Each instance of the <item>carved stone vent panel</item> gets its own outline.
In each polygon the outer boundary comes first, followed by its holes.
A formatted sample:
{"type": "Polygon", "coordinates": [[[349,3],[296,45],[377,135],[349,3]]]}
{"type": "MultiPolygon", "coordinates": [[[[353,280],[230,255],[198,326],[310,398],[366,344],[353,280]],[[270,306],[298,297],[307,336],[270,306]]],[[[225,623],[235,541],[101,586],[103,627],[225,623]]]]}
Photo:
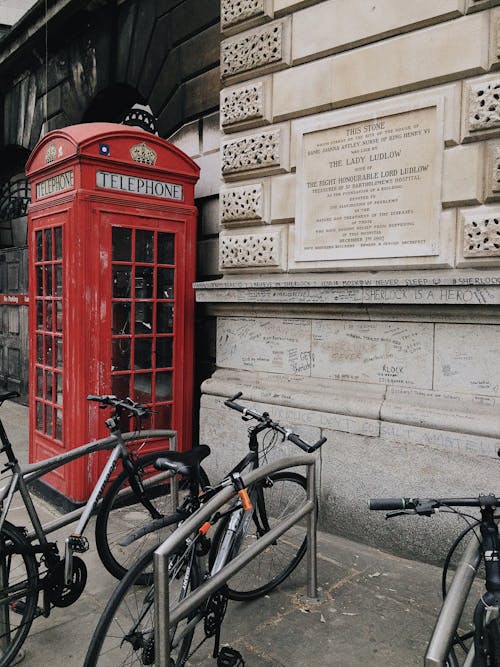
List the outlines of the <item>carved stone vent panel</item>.
{"type": "Polygon", "coordinates": [[[247,20],[264,14],[265,4],[264,0],[221,0],[221,29],[225,30],[230,27],[247,20]]]}
{"type": "Polygon", "coordinates": [[[260,81],[246,86],[221,93],[221,123],[223,127],[242,122],[257,119],[264,118],[264,86],[262,81],[260,81]]]}
{"type": "Polygon", "coordinates": [[[500,209],[496,214],[486,218],[475,216],[466,218],[464,222],[464,257],[492,257],[500,256],[500,209]]]}
{"type": "Polygon", "coordinates": [[[279,63],[283,58],[283,22],[276,22],[238,37],[229,39],[222,43],[221,54],[221,76],[225,78],[275,63],[279,63]]]}
{"type": "Polygon", "coordinates": [[[469,131],[481,131],[490,129],[500,127],[500,79],[471,86],[470,93],[469,116],[469,131]]]}
{"type": "Polygon", "coordinates": [[[249,136],[226,142],[222,144],[222,171],[223,175],[280,166],[281,158],[281,134],[278,128],[273,130],[249,136]]]}
{"type": "Polygon", "coordinates": [[[271,233],[267,234],[251,234],[228,236],[221,237],[220,263],[221,269],[251,268],[254,267],[274,267],[279,266],[281,253],[281,242],[280,235],[276,233],[271,233]]]}
{"type": "Polygon", "coordinates": [[[243,186],[234,188],[226,191],[222,190],[220,194],[221,204],[221,222],[224,224],[234,224],[240,222],[256,221],[261,222],[263,218],[263,186],[259,183],[248,186],[243,186]]]}

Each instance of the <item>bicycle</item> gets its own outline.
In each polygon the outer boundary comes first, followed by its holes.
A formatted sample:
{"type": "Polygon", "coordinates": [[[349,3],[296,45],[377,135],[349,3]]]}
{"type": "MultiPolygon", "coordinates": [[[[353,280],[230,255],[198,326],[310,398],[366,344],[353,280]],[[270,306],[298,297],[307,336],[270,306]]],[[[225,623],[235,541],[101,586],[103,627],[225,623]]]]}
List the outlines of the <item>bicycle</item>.
{"type": "MultiPolygon", "coordinates": [[[[245,420],[255,419],[259,423],[249,429],[249,452],[216,486],[204,485],[201,462],[210,452],[206,445],[197,446],[187,455],[183,453],[160,458],[156,465],[161,469],[169,469],[189,479],[190,492],[171,520],[181,524],[209,502],[220,491],[231,486],[238,495],[221,510],[216,512],[184,541],[168,564],[169,599],[180,603],[204,581],[214,576],[249,543],[264,538],[278,522],[307,503],[306,480],[302,475],[290,471],[275,472],[244,489],[241,474],[256,471],[276,442],[276,436],[280,435],[307,452],[314,452],[327,440],[323,437],[312,446],[271,418],[267,412],[262,414],[236,403],[241,393],[225,401],[225,405],[240,412],[245,420]],[[257,435],[267,430],[273,436],[260,445],[257,435]],[[212,539],[207,535],[212,527],[216,530],[212,539]]],[[[305,527],[299,526],[300,535],[274,540],[243,569],[241,576],[235,575],[223,586],[202,600],[198,608],[171,628],[171,667],[182,667],[208,638],[214,638],[213,658],[220,656],[220,631],[228,599],[243,600],[255,599],[272,591],[290,575],[304,556],[306,548],[305,527]],[[197,639],[192,650],[195,632],[201,632],[201,640],[197,639]]],[[[152,550],[132,567],[115,590],[98,623],[86,656],[85,667],[137,664],[142,665],[155,664],[154,627],[156,616],[152,550]]],[[[126,539],[131,542],[140,535],[161,525],[161,521],[143,527],[136,535],[132,534],[126,539]]]]}
{"type": "MultiPolygon", "coordinates": [[[[128,522],[144,523],[145,517],[164,516],[163,502],[171,502],[170,490],[171,472],[157,474],[152,464],[160,454],[169,454],[168,449],[138,457],[143,445],[154,439],[175,437],[175,431],[161,430],[121,434],[120,421],[126,415],[141,419],[152,411],[129,399],[121,400],[113,396],[89,396],[88,400],[98,402],[102,408],[113,407],[113,413],[105,422],[111,436],[36,463],[21,465],[16,457],[4,427],[0,419],[0,452],[6,455],[7,463],[0,473],[9,475],[10,479],[0,490],[0,667],[7,667],[16,658],[35,618],[39,616],[48,617],[53,607],[66,607],[74,603],[84,590],[87,578],[85,562],[77,555],[88,550],[89,544],[84,532],[99,503],[102,493],[120,459],[123,469],[106,493],[104,502],[97,511],[101,522],[96,530],[99,552],[107,551],[116,561],[131,558],[114,535],[121,526],[120,512],[109,512],[110,507],[118,506],[128,513],[128,522]],[[85,506],[68,513],[49,523],[42,525],[28,487],[35,480],[75,459],[102,450],[113,450],[85,506]],[[30,531],[6,520],[15,493],[20,496],[32,527],[30,531]],[[48,540],[47,535],[79,519],[76,528],[65,540],[64,555],[60,555],[57,544],[48,540]],[[135,450],[130,452],[126,445],[135,443],[135,450]],[[43,598],[38,606],[40,592],[43,598]]],[[[144,543],[135,543],[133,552],[136,557],[147,547],[144,543]]],[[[17,391],[0,395],[0,405],[6,400],[18,396],[17,391]]],[[[155,544],[161,540],[158,535],[155,544]]]]}
{"type": "Polygon", "coordinates": [[[388,511],[387,518],[404,515],[430,516],[439,512],[453,512],[470,522],[453,543],[444,562],[441,586],[443,603],[425,654],[424,664],[428,667],[483,667],[500,667],[500,546],[497,522],[499,517],[494,512],[500,505],[500,499],[493,495],[486,495],[475,498],[438,498],[432,499],[404,498],[370,499],[369,504],[370,509],[388,511]],[[461,634],[457,630],[467,604],[473,582],[484,564],[485,591],[475,606],[473,614],[473,630],[461,634]],[[448,576],[453,557],[464,540],[472,532],[472,536],[459,561],[450,587],[448,587],[448,576]],[[479,519],[457,508],[479,508],[480,515],[479,519]]]}

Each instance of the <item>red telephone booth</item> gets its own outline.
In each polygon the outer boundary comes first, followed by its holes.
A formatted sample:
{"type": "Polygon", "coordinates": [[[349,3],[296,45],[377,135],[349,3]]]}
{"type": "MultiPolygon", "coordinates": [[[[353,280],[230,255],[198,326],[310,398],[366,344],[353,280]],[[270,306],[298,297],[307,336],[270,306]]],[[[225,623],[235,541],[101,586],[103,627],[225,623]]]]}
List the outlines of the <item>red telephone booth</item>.
{"type": "MultiPolygon", "coordinates": [[[[86,400],[87,393],[128,396],[157,410],[148,427],[176,429],[180,448],[190,448],[192,409],[192,373],[196,214],[193,189],[199,175],[199,167],[171,143],[148,133],[126,126],[103,123],[89,123],[50,132],[37,144],[26,165],[33,195],[29,215],[30,380],[30,459],[35,462],[107,434],[102,422],[104,414],[86,400]]],[[[87,499],[106,454],[97,455],[89,471],[87,456],[49,474],[48,483],[74,502],[87,499]]]]}

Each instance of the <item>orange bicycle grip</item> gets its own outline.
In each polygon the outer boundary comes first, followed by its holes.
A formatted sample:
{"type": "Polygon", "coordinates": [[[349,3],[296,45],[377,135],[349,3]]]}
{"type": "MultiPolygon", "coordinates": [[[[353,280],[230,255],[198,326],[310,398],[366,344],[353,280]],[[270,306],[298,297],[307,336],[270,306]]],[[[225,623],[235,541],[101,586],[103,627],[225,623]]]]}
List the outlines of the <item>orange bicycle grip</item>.
{"type": "Polygon", "coordinates": [[[206,521],[199,529],[198,532],[202,535],[206,535],[206,534],[209,530],[211,526],[210,522],[206,521]]]}
{"type": "Polygon", "coordinates": [[[248,511],[254,508],[249,497],[248,493],[246,489],[242,489],[238,491],[238,495],[240,499],[244,511],[248,511]]]}

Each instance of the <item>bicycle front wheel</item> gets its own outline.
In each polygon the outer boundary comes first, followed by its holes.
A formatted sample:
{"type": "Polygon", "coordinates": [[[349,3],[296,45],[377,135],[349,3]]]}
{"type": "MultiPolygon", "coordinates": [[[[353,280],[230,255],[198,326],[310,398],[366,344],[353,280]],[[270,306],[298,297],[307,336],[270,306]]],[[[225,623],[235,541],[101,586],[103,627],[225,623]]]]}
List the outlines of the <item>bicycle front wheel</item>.
{"type": "MultiPolygon", "coordinates": [[[[117,667],[133,665],[155,665],[154,627],[155,616],[154,586],[152,573],[153,549],[132,566],[116,588],[101,617],[92,638],[83,667],[117,667]]],[[[171,608],[199,585],[199,570],[197,561],[192,549],[188,549],[183,553],[172,557],[169,566],[169,598],[171,608]]],[[[181,636],[176,645],[171,652],[171,667],[183,667],[188,656],[195,629],[186,628],[188,621],[183,621],[170,630],[172,644],[176,644],[174,635],[181,636]]]]}
{"type": "Polygon", "coordinates": [[[171,512],[170,478],[163,472],[158,472],[154,467],[154,463],[158,457],[169,455],[167,451],[153,453],[140,458],[134,464],[134,474],[144,487],[145,497],[141,500],[131,488],[129,473],[124,470],[112,483],[104,497],[96,519],[95,531],[97,551],[106,569],[116,578],[121,579],[133,563],[152,548],[160,545],[175,527],[174,520],[162,528],[143,536],[127,545],[121,543],[145,525],[158,518],[168,516],[171,512]]]}
{"type": "MultiPolygon", "coordinates": [[[[305,521],[301,521],[266,548],[228,581],[225,592],[231,600],[252,600],[270,592],[286,579],[295,569],[305,554],[307,543],[307,529],[305,521]]],[[[303,506],[307,499],[307,483],[305,477],[296,473],[285,471],[272,474],[256,485],[251,495],[254,506],[252,520],[248,522],[245,534],[236,536],[231,555],[231,559],[256,542],[267,532],[298,509],[303,506]]],[[[229,521],[228,516],[220,526],[215,536],[211,556],[212,565],[229,521]]]]}
{"type": "Polygon", "coordinates": [[[29,631],[36,612],[38,596],[38,567],[30,544],[21,531],[6,521],[0,532],[0,667],[6,667],[14,661],[29,631]]]}

